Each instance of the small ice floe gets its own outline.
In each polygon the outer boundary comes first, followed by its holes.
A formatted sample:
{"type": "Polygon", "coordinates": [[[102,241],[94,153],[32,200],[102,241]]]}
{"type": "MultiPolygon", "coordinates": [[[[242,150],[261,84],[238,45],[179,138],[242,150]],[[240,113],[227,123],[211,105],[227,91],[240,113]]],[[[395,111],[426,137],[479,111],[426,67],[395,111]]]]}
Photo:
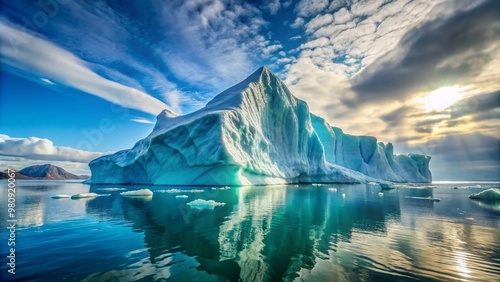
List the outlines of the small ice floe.
{"type": "Polygon", "coordinates": [[[312,186],[322,186],[325,184],[317,183],[313,183],[312,186]]]}
{"type": "Polygon", "coordinates": [[[197,199],[193,201],[192,201],[186,204],[188,205],[192,208],[197,209],[208,209],[213,210],[215,207],[220,206],[224,206],[225,204],[226,203],[219,202],[213,201],[215,200],[209,200],[197,199]]]}
{"type": "Polygon", "coordinates": [[[442,199],[438,198],[434,198],[429,196],[430,197],[419,197],[405,196],[404,198],[410,199],[423,200],[431,201],[436,202],[438,202],[442,199]]]}
{"type": "Polygon", "coordinates": [[[378,195],[379,196],[384,196],[384,193],[383,192],[379,192],[378,195]]]}
{"type": "Polygon", "coordinates": [[[62,194],[57,194],[59,195],[55,195],[50,198],[56,199],[71,198],[71,197],[70,195],[62,194]]]}
{"type": "Polygon", "coordinates": [[[188,198],[188,196],[186,195],[176,195],[175,198],[188,198]]]}
{"type": "Polygon", "coordinates": [[[393,184],[388,183],[381,183],[378,185],[382,188],[380,189],[394,189],[397,188],[392,185],[393,184]]]}
{"type": "Polygon", "coordinates": [[[374,182],[367,182],[368,185],[380,185],[378,183],[374,182]]]}
{"type": "Polygon", "coordinates": [[[346,194],[344,193],[342,193],[342,197],[345,198],[346,196],[346,194]]]}
{"type": "Polygon", "coordinates": [[[226,186],[222,187],[212,187],[211,190],[229,190],[230,188],[229,186],[226,186]]]}
{"type": "Polygon", "coordinates": [[[126,197],[151,197],[153,194],[154,193],[150,190],[146,188],[147,189],[142,189],[130,191],[128,191],[120,193],[121,196],[126,197]]]}
{"type": "Polygon", "coordinates": [[[196,189],[189,190],[185,189],[186,190],[177,189],[173,188],[175,189],[162,190],[158,190],[157,192],[172,193],[200,193],[204,192],[204,190],[196,189]]]}
{"type": "Polygon", "coordinates": [[[333,188],[328,188],[329,191],[333,192],[337,192],[337,188],[335,188],[331,187],[333,188]]]}
{"type": "Polygon", "coordinates": [[[98,196],[98,194],[94,193],[79,193],[81,194],[76,194],[71,196],[71,199],[75,199],[88,198],[93,198],[98,196]]]}
{"type": "Polygon", "coordinates": [[[484,190],[478,193],[476,193],[469,195],[470,200],[471,199],[480,200],[499,201],[500,201],[500,189],[494,188],[489,188],[491,189],[484,190]]]}

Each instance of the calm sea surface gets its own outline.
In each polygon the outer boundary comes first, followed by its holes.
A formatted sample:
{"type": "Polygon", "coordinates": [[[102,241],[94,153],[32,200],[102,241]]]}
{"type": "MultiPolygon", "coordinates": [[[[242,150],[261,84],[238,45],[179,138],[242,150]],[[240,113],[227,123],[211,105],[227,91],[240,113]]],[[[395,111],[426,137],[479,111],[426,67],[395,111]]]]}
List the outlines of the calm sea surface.
{"type": "MultiPolygon", "coordinates": [[[[16,255],[15,276],[7,272],[8,238],[10,230],[1,228],[1,281],[280,281],[500,281],[500,203],[485,203],[469,200],[467,195],[492,187],[500,187],[500,183],[462,182],[439,182],[428,185],[403,185],[394,190],[381,191],[378,185],[303,185],[231,188],[226,190],[195,187],[178,189],[203,189],[197,193],[170,193],[174,187],[154,186],[91,186],[77,182],[59,181],[17,181],[16,200],[16,255]],[[119,192],[149,187],[154,193],[152,197],[139,199],[123,198],[119,192]],[[212,210],[192,208],[185,204],[199,198],[224,203],[212,210]],[[101,195],[92,199],[51,199],[56,194],[74,194],[91,191],[101,195]],[[412,198],[429,196],[442,199],[438,202],[412,198]],[[183,194],[188,198],[175,198],[183,194]]],[[[0,181],[0,217],[3,227],[7,227],[7,181],[0,181]]]]}

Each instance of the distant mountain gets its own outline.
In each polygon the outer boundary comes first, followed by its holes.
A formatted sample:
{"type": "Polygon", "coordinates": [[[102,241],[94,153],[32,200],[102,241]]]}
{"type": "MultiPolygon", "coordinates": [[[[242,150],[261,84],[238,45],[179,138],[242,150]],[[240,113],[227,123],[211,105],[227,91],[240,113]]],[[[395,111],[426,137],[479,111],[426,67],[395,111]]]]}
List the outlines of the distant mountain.
{"type": "MultiPolygon", "coordinates": [[[[31,178],[21,174],[19,172],[15,172],[15,177],[13,178],[18,179],[31,179],[31,178]]],[[[0,179],[6,179],[10,178],[7,172],[8,171],[3,171],[5,172],[0,172],[0,179]]]]}
{"type": "MultiPolygon", "coordinates": [[[[71,180],[86,179],[90,177],[83,175],[76,175],[68,172],[60,167],[49,164],[45,164],[43,165],[35,165],[27,167],[21,170],[16,173],[16,179],[28,179],[51,180],[71,180]]],[[[0,178],[3,179],[9,178],[6,172],[0,173],[0,178]]]]}

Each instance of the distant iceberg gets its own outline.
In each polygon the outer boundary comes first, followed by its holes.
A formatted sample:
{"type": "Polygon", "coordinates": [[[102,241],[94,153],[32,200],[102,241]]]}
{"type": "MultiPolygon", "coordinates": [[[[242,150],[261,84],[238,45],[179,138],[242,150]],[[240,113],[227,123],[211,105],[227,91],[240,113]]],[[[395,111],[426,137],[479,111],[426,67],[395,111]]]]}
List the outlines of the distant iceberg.
{"type": "Polygon", "coordinates": [[[376,137],[347,135],[339,128],[330,126],[326,121],[310,112],[307,103],[293,96],[284,83],[267,69],[262,67],[242,82],[219,94],[202,109],[183,116],[176,115],[167,110],[158,115],[156,125],[150,135],[136,143],[133,148],[95,159],[89,165],[92,172],[91,183],[99,184],[210,185],[214,186],[301,183],[358,183],[390,181],[395,182],[431,182],[432,178],[429,169],[430,157],[416,154],[394,155],[392,143],[385,144],[377,141],[376,137]]]}
{"type": "Polygon", "coordinates": [[[186,204],[188,205],[192,208],[199,209],[213,209],[218,206],[224,206],[225,204],[226,203],[219,202],[213,201],[215,200],[209,200],[197,199],[193,201],[192,201],[186,204]]]}
{"type": "Polygon", "coordinates": [[[491,188],[486,190],[485,190],[478,193],[471,194],[469,197],[470,199],[483,200],[491,200],[500,201],[500,189],[495,188],[491,188]]]}
{"type": "Polygon", "coordinates": [[[70,197],[73,199],[88,198],[98,197],[97,196],[99,195],[95,193],[79,193],[81,194],[76,194],[70,197]]]}
{"type": "Polygon", "coordinates": [[[56,199],[70,198],[72,196],[64,194],[63,194],[59,194],[57,195],[51,196],[51,198],[56,199]]]}

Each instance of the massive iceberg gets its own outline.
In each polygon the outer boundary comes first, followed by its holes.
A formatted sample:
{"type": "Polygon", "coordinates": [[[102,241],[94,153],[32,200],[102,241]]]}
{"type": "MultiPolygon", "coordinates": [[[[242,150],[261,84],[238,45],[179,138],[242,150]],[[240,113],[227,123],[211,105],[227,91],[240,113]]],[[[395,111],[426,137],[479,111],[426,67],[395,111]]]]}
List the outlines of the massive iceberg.
{"type": "Polygon", "coordinates": [[[293,96],[284,83],[263,66],[242,82],[219,94],[203,108],[190,114],[179,116],[167,110],[158,115],[156,125],[150,135],[136,143],[133,148],[95,159],[89,165],[92,172],[91,183],[181,185],[250,185],[300,183],[357,183],[371,181],[417,182],[431,182],[431,174],[428,168],[430,157],[421,155],[394,155],[392,143],[385,144],[378,142],[375,137],[350,135],[343,133],[340,128],[332,127],[323,119],[310,113],[307,103],[293,96]]]}

